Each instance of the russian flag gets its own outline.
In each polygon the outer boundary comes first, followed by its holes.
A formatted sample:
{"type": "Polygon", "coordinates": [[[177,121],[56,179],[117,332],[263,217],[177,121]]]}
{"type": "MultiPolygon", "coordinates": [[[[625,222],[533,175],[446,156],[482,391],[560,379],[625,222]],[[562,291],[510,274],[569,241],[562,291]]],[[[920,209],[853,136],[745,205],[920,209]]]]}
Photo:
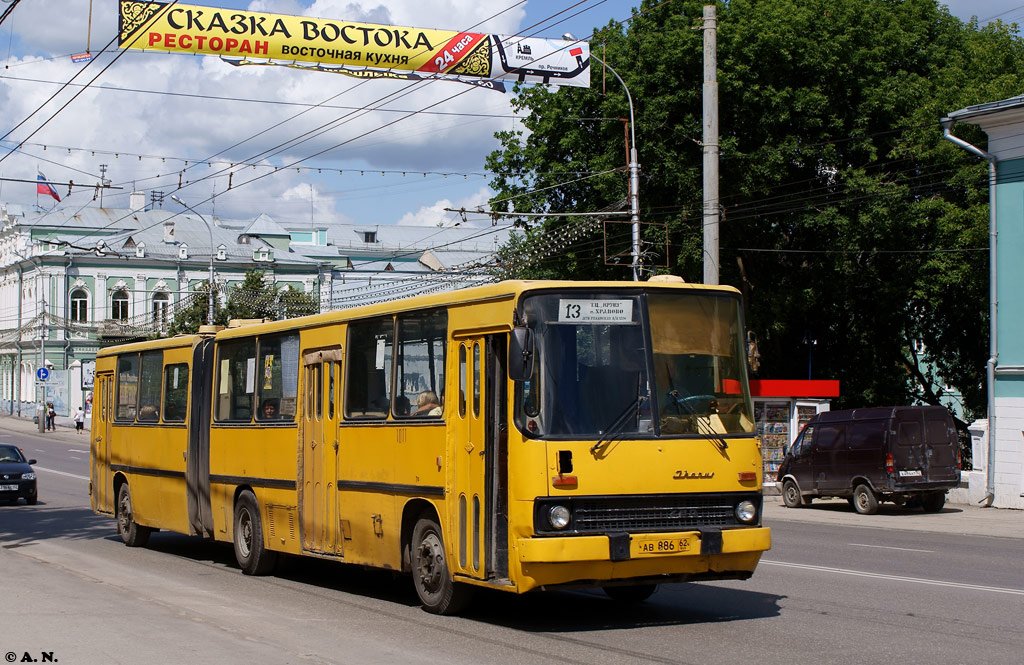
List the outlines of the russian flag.
{"type": "Polygon", "coordinates": [[[39,171],[37,171],[37,194],[41,194],[48,195],[55,199],[58,203],[61,200],[57,192],[53,186],[47,182],[47,178],[39,171]]]}

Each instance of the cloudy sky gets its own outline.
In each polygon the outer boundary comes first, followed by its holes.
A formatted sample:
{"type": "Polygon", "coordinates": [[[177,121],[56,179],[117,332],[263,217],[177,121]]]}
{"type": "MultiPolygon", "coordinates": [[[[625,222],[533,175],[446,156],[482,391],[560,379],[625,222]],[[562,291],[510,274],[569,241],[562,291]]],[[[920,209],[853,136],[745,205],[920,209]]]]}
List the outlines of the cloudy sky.
{"type": "MultiPolygon", "coordinates": [[[[58,188],[65,210],[99,205],[87,187],[99,181],[101,164],[107,164],[107,178],[123,189],[104,192],[104,207],[126,207],[129,190],[174,192],[199,210],[222,218],[249,219],[262,212],[285,224],[343,221],[364,224],[452,224],[459,218],[443,209],[478,206],[490,197],[483,158],[497,146],[493,132],[517,127],[506,95],[449,82],[410,84],[390,81],[358,81],[342,76],[277,67],[234,67],[215,57],[116,50],[117,2],[108,0],[22,0],[0,26],[0,177],[31,180],[40,169],[51,181],[77,183],[69,197],[66,184],[58,188]],[[88,50],[97,56],[89,66],[72,63],[70,56],[88,50]],[[288,143],[333,121],[334,127],[299,144],[288,143]],[[352,113],[389,97],[379,111],[352,113]],[[429,112],[405,116],[430,106],[429,112]],[[77,74],[72,86],[60,89],[77,74]]],[[[627,19],[636,0],[217,0],[192,0],[187,4],[407,26],[556,38],[568,31],[584,37],[595,27],[627,19]]],[[[947,4],[959,18],[1023,20],[1021,0],[956,0],[947,4]]],[[[0,181],[0,201],[49,208],[54,200],[36,196],[34,185],[0,181]]],[[[0,0],[0,14],[9,7],[10,0],[0,0]]],[[[178,207],[165,199],[164,208],[178,207]]]]}

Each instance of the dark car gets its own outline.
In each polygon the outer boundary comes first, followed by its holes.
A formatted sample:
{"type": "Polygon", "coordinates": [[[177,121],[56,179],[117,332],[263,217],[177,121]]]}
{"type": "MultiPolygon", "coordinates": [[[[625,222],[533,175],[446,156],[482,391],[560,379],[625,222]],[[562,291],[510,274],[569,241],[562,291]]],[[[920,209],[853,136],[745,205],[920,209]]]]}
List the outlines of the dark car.
{"type": "Polygon", "coordinates": [[[20,449],[12,445],[6,444],[0,444],[0,501],[5,500],[15,502],[20,498],[24,498],[29,505],[36,504],[38,497],[36,475],[31,466],[36,463],[35,459],[27,460],[20,449]]]}
{"type": "Polygon", "coordinates": [[[777,476],[785,506],[793,508],[807,504],[817,497],[839,497],[848,499],[858,513],[869,514],[876,512],[880,501],[891,501],[900,505],[918,501],[925,512],[939,512],[943,507],[947,490],[959,486],[959,443],[954,423],[947,409],[937,406],[904,406],[822,412],[809,421],[787,452],[777,476]]]}

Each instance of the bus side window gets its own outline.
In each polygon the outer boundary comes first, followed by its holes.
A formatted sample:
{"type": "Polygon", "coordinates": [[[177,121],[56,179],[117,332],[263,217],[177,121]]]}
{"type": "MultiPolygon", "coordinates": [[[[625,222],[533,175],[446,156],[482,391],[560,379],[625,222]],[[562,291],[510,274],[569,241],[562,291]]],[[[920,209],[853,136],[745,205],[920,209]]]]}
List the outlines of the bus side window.
{"type": "Polygon", "coordinates": [[[185,420],[187,410],[188,382],[189,368],[187,363],[167,365],[164,371],[164,393],[163,418],[165,422],[181,422],[185,420]]]}
{"type": "Polygon", "coordinates": [[[114,420],[119,421],[131,421],[135,420],[138,391],[139,359],[138,354],[130,354],[117,357],[117,377],[114,420]]]}
{"type": "Polygon", "coordinates": [[[384,418],[389,411],[393,344],[393,320],[390,316],[350,324],[347,357],[347,373],[345,383],[345,416],[351,418],[371,417],[384,418]]]}
{"type": "Polygon", "coordinates": [[[392,411],[393,417],[441,417],[443,410],[443,394],[447,331],[447,313],[445,309],[400,315],[397,320],[397,330],[396,379],[392,411]]]}
{"type": "Polygon", "coordinates": [[[250,422],[252,418],[256,376],[256,360],[255,337],[222,342],[219,346],[219,368],[217,384],[216,409],[216,420],[232,422],[250,422]]]}
{"type": "Polygon", "coordinates": [[[141,356],[141,366],[139,386],[139,406],[137,420],[141,422],[159,422],[159,406],[161,402],[161,377],[163,362],[163,351],[144,352],[141,356]]]}

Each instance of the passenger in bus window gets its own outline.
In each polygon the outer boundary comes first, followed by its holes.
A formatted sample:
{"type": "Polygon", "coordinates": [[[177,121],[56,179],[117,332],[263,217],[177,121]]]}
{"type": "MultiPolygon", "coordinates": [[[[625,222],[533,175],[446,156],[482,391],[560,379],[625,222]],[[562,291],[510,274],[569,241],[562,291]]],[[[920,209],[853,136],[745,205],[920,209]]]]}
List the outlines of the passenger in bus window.
{"type": "Polygon", "coordinates": [[[417,408],[414,415],[419,416],[438,416],[442,415],[442,409],[438,402],[437,394],[432,391],[428,390],[421,392],[417,399],[417,408]]]}
{"type": "Polygon", "coordinates": [[[395,397],[394,415],[399,416],[406,416],[410,415],[411,404],[409,398],[402,394],[395,397]]]}
{"type": "Polygon", "coordinates": [[[279,418],[278,409],[278,400],[274,398],[268,398],[263,401],[260,412],[260,420],[266,420],[277,419],[279,418]]]}
{"type": "Polygon", "coordinates": [[[153,404],[145,404],[140,408],[138,418],[139,421],[154,422],[159,420],[159,415],[157,407],[153,404]]]}

